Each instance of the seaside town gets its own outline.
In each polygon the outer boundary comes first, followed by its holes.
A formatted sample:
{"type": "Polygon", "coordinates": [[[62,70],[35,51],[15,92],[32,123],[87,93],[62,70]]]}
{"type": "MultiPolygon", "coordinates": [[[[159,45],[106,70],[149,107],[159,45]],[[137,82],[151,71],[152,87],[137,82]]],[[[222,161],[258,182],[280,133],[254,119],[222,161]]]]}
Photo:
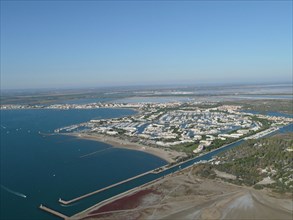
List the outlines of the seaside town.
{"type": "MultiPolygon", "coordinates": [[[[168,186],[169,182],[176,185],[188,182],[185,178],[195,171],[198,176],[206,177],[205,181],[209,181],[214,185],[206,190],[214,194],[214,188],[218,187],[217,177],[238,184],[255,185],[254,188],[260,188],[273,183],[272,188],[284,192],[292,189],[292,182],[289,155],[292,151],[292,145],[285,138],[281,145],[284,149],[279,152],[273,151],[274,144],[267,145],[272,140],[265,138],[277,133],[284,127],[293,123],[293,117],[284,117],[279,114],[272,116],[248,111],[242,105],[232,104],[226,104],[219,102],[200,102],[190,101],[188,102],[148,103],[105,103],[71,104],[33,105],[2,105],[1,110],[28,109],[53,109],[65,111],[72,109],[83,110],[81,109],[115,108],[134,109],[134,114],[122,117],[105,119],[95,118],[88,121],[55,129],[53,134],[70,135],[81,138],[100,141],[118,147],[144,151],[160,157],[168,163],[155,169],[90,192],[71,199],[59,197],[58,203],[63,206],[67,206],[84,199],[129,182],[134,182],[142,178],[150,176],[156,176],[155,180],[148,184],[126,191],[131,196],[147,190],[153,189],[165,194],[170,192],[160,187],[162,183],[168,186]],[[260,165],[253,166],[252,164],[241,162],[240,167],[237,158],[241,155],[248,154],[247,149],[254,152],[257,156],[242,157],[238,160],[252,161],[251,157],[260,159],[260,165]],[[234,151],[228,151],[227,155],[213,156],[214,152],[230,147],[235,144],[241,146],[234,149],[235,154],[231,161],[229,154],[234,151]],[[284,161],[284,166],[279,168],[271,161],[272,166],[268,167],[261,166],[269,160],[275,160],[275,154],[279,161],[284,161]],[[265,144],[272,158],[263,157],[264,153],[257,151],[265,144]],[[248,144],[249,148],[243,148],[241,143],[248,144]]],[[[87,210],[70,217],[46,206],[41,203],[39,209],[64,219],[81,219],[85,216],[92,216],[93,212],[97,212],[94,216],[99,216],[100,208],[124,199],[123,193],[99,203],[87,210]]],[[[102,151],[98,150],[81,155],[80,159],[88,158],[102,151]]],[[[152,196],[150,192],[140,197],[152,196]]],[[[219,195],[222,196],[222,188],[219,188],[219,195]]],[[[184,191],[179,191],[183,195],[189,195],[184,191]]],[[[277,139],[274,143],[280,143],[280,139],[277,139]]],[[[38,133],[43,136],[48,134],[38,133]]],[[[244,194],[248,192],[243,189],[244,194]]],[[[207,186],[203,182],[202,186],[207,186]]],[[[229,195],[231,186],[229,185],[229,195]]],[[[195,201],[191,199],[191,204],[195,201]]],[[[192,184],[190,189],[194,188],[192,184]]]]}
{"type": "Polygon", "coordinates": [[[42,105],[38,105],[40,104],[34,105],[29,104],[27,105],[13,105],[15,104],[0,105],[0,109],[3,110],[22,109],[58,109],[62,110],[77,109],[87,109],[106,108],[139,108],[143,106],[143,104],[137,103],[128,103],[130,104],[122,103],[104,103],[98,102],[98,103],[78,104],[60,104],[42,105]]]}
{"type": "Polygon", "coordinates": [[[117,103],[96,103],[84,105],[58,105],[48,106],[47,108],[69,109],[74,108],[80,109],[87,108],[134,108],[138,109],[138,114],[121,118],[105,119],[93,119],[88,122],[56,129],[54,133],[84,133],[93,135],[98,134],[117,137],[131,141],[140,143],[146,146],[150,146],[164,148],[168,148],[176,146],[184,150],[185,146],[192,145],[192,152],[196,154],[211,146],[215,148],[221,145],[232,142],[241,138],[250,139],[256,139],[267,135],[278,130],[280,126],[292,123],[293,119],[289,118],[254,114],[241,111],[241,106],[231,105],[224,105],[213,108],[213,103],[204,103],[206,107],[197,107],[198,103],[191,102],[185,103],[174,102],[176,103],[125,103],[121,104],[117,103]]]}
{"type": "Polygon", "coordinates": [[[213,219],[230,220],[293,220],[293,106],[292,49],[293,0],[260,1],[256,0],[236,1],[171,1],[108,1],[98,0],[62,1],[2,0],[1,4],[0,151],[0,220],[170,220],[192,219],[209,220],[213,219]]]}

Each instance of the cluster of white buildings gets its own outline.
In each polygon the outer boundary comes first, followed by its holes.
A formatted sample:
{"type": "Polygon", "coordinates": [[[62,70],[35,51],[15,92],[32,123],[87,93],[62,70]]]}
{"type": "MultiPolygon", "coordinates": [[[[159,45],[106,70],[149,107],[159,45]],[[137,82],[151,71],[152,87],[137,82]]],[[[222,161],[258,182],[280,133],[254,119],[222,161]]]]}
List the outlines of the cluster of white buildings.
{"type": "MultiPolygon", "coordinates": [[[[166,147],[188,143],[197,143],[198,147],[193,151],[196,153],[211,145],[215,139],[225,140],[228,138],[239,138],[247,134],[251,131],[258,131],[262,126],[260,122],[252,120],[249,114],[238,111],[241,106],[231,106],[227,105],[214,108],[201,108],[186,106],[181,107],[179,103],[149,104],[129,104],[132,105],[138,105],[142,111],[139,114],[127,117],[110,119],[92,120],[86,125],[94,132],[111,135],[115,135],[120,134],[132,137],[136,137],[140,140],[166,147]]],[[[115,107],[123,105],[124,106],[128,104],[115,104],[115,107]]]]}
{"type": "MultiPolygon", "coordinates": [[[[293,118],[288,118],[272,116],[257,115],[239,111],[242,106],[229,105],[225,105],[217,107],[212,107],[200,108],[195,106],[191,103],[178,103],[174,102],[171,103],[96,103],[80,105],[72,104],[52,105],[47,108],[57,108],[61,109],[80,108],[136,108],[140,110],[138,114],[126,117],[109,119],[93,120],[89,122],[80,124],[81,127],[86,127],[88,131],[102,134],[113,135],[120,135],[134,137],[143,142],[153,144],[160,146],[167,147],[189,143],[194,143],[197,148],[192,152],[197,153],[209,146],[217,139],[223,140],[230,139],[238,139],[250,133],[260,130],[263,126],[261,122],[253,120],[251,116],[255,116],[272,121],[273,125],[279,125],[293,122],[293,118]]],[[[273,128],[252,136],[252,138],[258,138],[276,130],[273,128]]],[[[62,128],[57,131],[69,131],[76,128],[76,126],[63,129],[62,128]]]]}
{"type": "Polygon", "coordinates": [[[145,102],[137,103],[122,103],[94,102],[95,103],[79,104],[68,104],[64,103],[62,104],[40,105],[16,105],[12,104],[6,105],[0,105],[0,109],[2,110],[17,109],[59,109],[63,110],[74,109],[87,109],[106,108],[128,108],[143,109],[147,108],[148,109],[154,109],[161,108],[176,107],[181,105],[181,103],[179,102],[163,103],[149,103],[145,102]]]}

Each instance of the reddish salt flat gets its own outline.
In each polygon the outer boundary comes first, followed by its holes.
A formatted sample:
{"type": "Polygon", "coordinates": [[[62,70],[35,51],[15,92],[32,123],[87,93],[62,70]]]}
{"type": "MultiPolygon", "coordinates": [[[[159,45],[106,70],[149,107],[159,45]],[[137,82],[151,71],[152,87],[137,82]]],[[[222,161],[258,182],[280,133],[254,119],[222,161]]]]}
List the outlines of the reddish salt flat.
{"type": "Polygon", "coordinates": [[[103,206],[96,210],[89,213],[90,214],[96,214],[100,213],[113,211],[117,210],[121,210],[132,209],[138,207],[142,198],[148,194],[152,193],[156,193],[154,190],[150,189],[146,189],[135,193],[128,196],[123,197],[103,206]]]}

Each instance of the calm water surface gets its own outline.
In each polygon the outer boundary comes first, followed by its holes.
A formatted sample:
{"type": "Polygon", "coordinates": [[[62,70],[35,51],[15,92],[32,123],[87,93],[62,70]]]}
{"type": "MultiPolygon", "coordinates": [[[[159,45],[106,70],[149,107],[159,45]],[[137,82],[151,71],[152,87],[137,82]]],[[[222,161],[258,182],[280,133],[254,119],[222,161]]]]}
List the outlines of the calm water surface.
{"type": "MultiPolygon", "coordinates": [[[[202,160],[210,160],[215,155],[223,151],[234,147],[242,143],[243,140],[199,157],[165,171],[159,174],[149,174],[82,200],[66,207],[59,205],[58,198],[68,200],[139,174],[167,164],[162,160],[149,154],[136,151],[117,149],[99,142],[77,139],[72,137],[57,135],[45,136],[38,133],[50,133],[56,128],[86,121],[95,118],[105,118],[120,117],[136,113],[132,110],[124,109],[98,109],[94,110],[25,110],[1,111],[1,219],[59,219],[38,209],[40,203],[70,216],[91,206],[98,202],[142,184],[158,178],[202,160]],[[88,157],[81,156],[97,151],[101,151],[88,157]]],[[[292,124],[278,131],[285,132],[292,131],[292,124]]]]}
{"type": "Polygon", "coordinates": [[[109,185],[166,164],[163,160],[148,154],[136,151],[118,149],[114,149],[109,145],[98,142],[85,140],[81,140],[71,137],[58,135],[48,136],[44,136],[38,133],[50,133],[56,128],[86,121],[95,118],[105,118],[120,117],[133,114],[136,111],[125,109],[98,109],[94,110],[23,110],[1,111],[1,219],[57,219],[37,208],[41,203],[69,215],[73,214],[95,203],[95,198],[92,198],[87,201],[78,203],[68,207],[63,207],[58,204],[59,197],[69,199],[109,185]],[[99,150],[102,151],[89,157],[80,157],[99,150]]]}

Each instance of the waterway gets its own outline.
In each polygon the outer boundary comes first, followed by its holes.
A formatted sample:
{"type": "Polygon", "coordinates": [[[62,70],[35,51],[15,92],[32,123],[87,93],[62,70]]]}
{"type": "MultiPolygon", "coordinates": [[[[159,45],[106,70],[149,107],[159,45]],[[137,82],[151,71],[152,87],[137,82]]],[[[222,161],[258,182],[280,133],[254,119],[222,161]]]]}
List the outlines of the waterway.
{"type": "MultiPolygon", "coordinates": [[[[201,160],[210,160],[214,156],[223,151],[237,146],[243,142],[242,140],[188,161],[157,174],[151,173],[107,190],[67,206],[62,206],[57,202],[60,197],[65,200],[69,200],[92,191],[102,188],[164,165],[166,164],[162,159],[137,151],[117,149],[103,143],[59,135],[47,136],[41,134],[49,133],[57,128],[82,122],[95,118],[103,118],[120,117],[136,113],[132,110],[121,109],[71,110],[46,110],[21,110],[1,111],[1,219],[59,219],[38,209],[39,204],[45,205],[66,215],[70,216],[106,199],[191,165],[201,160]],[[88,157],[81,157],[97,150],[101,152],[88,157]]],[[[292,131],[292,124],[283,128],[279,132],[292,131]]]]}
{"type": "MultiPolygon", "coordinates": [[[[147,174],[138,178],[114,187],[89,197],[80,201],[85,204],[89,204],[93,205],[104,200],[123,192],[144,184],[145,183],[152,181],[164,176],[175,172],[185,168],[194,164],[200,161],[207,161],[213,159],[213,157],[220,153],[240,145],[244,142],[244,140],[240,140],[230,144],[229,144],[213,151],[179,164],[174,166],[159,173],[158,174],[152,173],[147,174]]],[[[293,124],[285,126],[278,131],[277,132],[283,133],[292,131],[293,124]]],[[[71,215],[74,214],[69,211],[71,210],[66,210],[66,213],[71,215]]],[[[69,197],[67,198],[61,198],[67,200],[75,198],[73,197],[69,197]]],[[[78,208],[76,206],[76,211],[78,208]]],[[[82,211],[83,209],[79,210],[82,211]]]]}
{"type": "Polygon", "coordinates": [[[236,98],[245,99],[260,99],[258,100],[267,99],[277,99],[292,100],[293,96],[291,95],[264,95],[266,94],[262,95],[257,95],[252,94],[248,95],[241,95],[235,96],[236,98]]]}
{"type": "Polygon", "coordinates": [[[81,98],[83,99],[79,99],[65,100],[57,102],[57,104],[82,104],[97,103],[101,102],[102,103],[106,102],[110,102],[114,100],[113,98],[81,98]]]}
{"type": "Polygon", "coordinates": [[[169,97],[133,97],[129,98],[119,99],[112,101],[115,103],[161,103],[178,102],[183,102],[194,101],[194,98],[186,97],[175,96],[171,96],[169,97]]]}
{"type": "Polygon", "coordinates": [[[250,110],[244,110],[243,112],[254,114],[262,114],[270,116],[283,117],[289,118],[293,118],[293,115],[291,114],[282,113],[278,112],[269,112],[263,113],[258,111],[250,110]]]}
{"type": "Polygon", "coordinates": [[[140,152],[113,148],[109,145],[102,143],[93,141],[76,139],[72,137],[59,135],[47,136],[41,135],[44,133],[50,133],[57,128],[87,121],[94,118],[107,118],[120,117],[135,114],[135,111],[127,109],[66,110],[5,110],[1,111],[1,167],[1,204],[0,219],[24,219],[35,220],[58,219],[38,209],[38,207],[41,203],[66,214],[73,214],[93,204],[94,200],[86,201],[67,207],[60,206],[58,202],[59,197],[66,198],[72,198],[86,193],[112,184],[147,171],[157,168],[166,164],[166,162],[154,156],[140,152]],[[80,157],[99,150],[102,152],[87,157],[80,157]]]}

